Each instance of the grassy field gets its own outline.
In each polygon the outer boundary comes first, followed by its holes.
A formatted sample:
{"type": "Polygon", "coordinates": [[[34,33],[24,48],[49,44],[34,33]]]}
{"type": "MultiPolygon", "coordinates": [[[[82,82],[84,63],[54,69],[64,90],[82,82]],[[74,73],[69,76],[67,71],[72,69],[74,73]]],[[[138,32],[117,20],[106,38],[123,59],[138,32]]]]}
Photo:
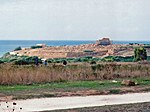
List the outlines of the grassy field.
{"type": "Polygon", "coordinates": [[[150,67],[148,64],[126,63],[102,63],[91,65],[87,63],[80,63],[76,64],[70,64],[66,66],[64,66],[60,64],[52,64],[48,66],[42,66],[26,65],[18,66],[20,65],[4,64],[0,65],[0,97],[7,96],[12,96],[12,99],[25,99],[29,98],[50,97],[73,96],[92,95],[115,94],[131,92],[137,92],[150,91],[150,67]],[[135,81],[138,85],[132,87],[128,87],[121,85],[121,81],[125,79],[129,79],[135,81]]]}
{"type": "Polygon", "coordinates": [[[149,79],[145,78],[131,78],[129,79],[134,81],[139,84],[138,85],[131,87],[129,87],[121,85],[121,83],[122,79],[118,79],[114,82],[113,80],[95,81],[75,81],[57,82],[53,82],[40,84],[24,85],[13,85],[9,86],[3,85],[0,86],[0,93],[1,95],[12,96],[13,99],[24,99],[33,98],[48,97],[52,97],[71,96],[77,96],[94,95],[113,94],[127,93],[130,92],[145,92],[150,91],[150,77],[149,79]]]}

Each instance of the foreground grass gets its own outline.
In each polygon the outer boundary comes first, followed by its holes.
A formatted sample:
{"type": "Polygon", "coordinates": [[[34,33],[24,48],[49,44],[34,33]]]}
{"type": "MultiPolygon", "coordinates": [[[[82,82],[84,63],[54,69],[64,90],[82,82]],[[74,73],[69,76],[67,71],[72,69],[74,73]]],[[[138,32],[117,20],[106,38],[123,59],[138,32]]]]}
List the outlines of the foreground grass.
{"type": "Polygon", "coordinates": [[[114,83],[111,81],[106,80],[108,81],[75,81],[59,82],[54,82],[42,84],[38,84],[26,85],[15,85],[9,86],[1,85],[0,87],[0,91],[3,92],[11,92],[9,91],[13,92],[14,90],[14,92],[26,90],[41,89],[50,89],[48,90],[62,89],[66,90],[75,88],[82,89],[104,89],[108,88],[108,89],[112,87],[120,87],[121,85],[119,81],[116,83],[114,83]]]}
{"type": "MultiPolygon", "coordinates": [[[[64,89],[64,90],[73,88],[84,89],[82,88],[87,89],[97,89],[99,90],[104,89],[108,89],[114,87],[121,87],[121,81],[124,79],[116,79],[118,80],[114,80],[117,82],[113,82],[113,80],[96,81],[72,81],[58,82],[54,82],[39,84],[23,85],[0,85],[0,92],[18,91],[29,90],[44,88],[48,88],[52,90],[55,89],[64,89]]],[[[140,85],[142,86],[143,85],[150,85],[150,78],[130,78],[130,80],[132,80],[136,82],[140,85]]]]}
{"type": "Polygon", "coordinates": [[[134,80],[139,85],[132,87],[126,87],[120,84],[123,79],[118,79],[114,82],[113,80],[95,81],[75,81],[57,82],[45,83],[41,84],[23,85],[14,85],[10,86],[2,85],[0,87],[0,93],[9,96],[13,96],[13,99],[21,99],[34,98],[47,97],[66,96],[68,95],[68,92],[70,92],[69,94],[70,96],[75,95],[87,95],[86,92],[91,90],[95,90],[95,92],[93,93],[88,93],[92,95],[102,94],[116,94],[128,92],[137,92],[146,91],[150,91],[150,86],[149,88],[150,82],[150,78],[133,78],[130,80],[134,80]],[[124,91],[122,91],[123,88],[127,89],[124,91]],[[81,91],[85,91],[83,93],[79,92],[81,91]],[[104,92],[105,90],[105,93],[104,92]]]}

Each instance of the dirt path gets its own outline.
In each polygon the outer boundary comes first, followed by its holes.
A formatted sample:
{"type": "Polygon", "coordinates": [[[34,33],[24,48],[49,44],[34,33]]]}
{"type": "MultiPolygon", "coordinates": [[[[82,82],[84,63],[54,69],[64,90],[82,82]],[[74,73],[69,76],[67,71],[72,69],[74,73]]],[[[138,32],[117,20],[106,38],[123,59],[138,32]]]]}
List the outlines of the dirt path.
{"type": "Polygon", "coordinates": [[[15,108],[16,112],[19,112],[19,111],[21,107],[21,112],[39,111],[49,110],[66,109],[73,108],[90,107],[96,106],[113,105],[120,104],[137,103],[146,102],[150,102],[150,92],[148,93],[134,93],[130,94],[116,95],[100,95],[96,96],[76,97],[68,97],[50,98],[43,98],[37,99],[19,100],[11,102],[5,103],[7,102],[1,102],[1,105],[0,112],[2,112],[7,109],[7,105],[9,106],[8,108],[9,110],[13,108],[15,108]],[[14,102],[18,104],[13,106],[12,105],[12,104],[14,102]]]}

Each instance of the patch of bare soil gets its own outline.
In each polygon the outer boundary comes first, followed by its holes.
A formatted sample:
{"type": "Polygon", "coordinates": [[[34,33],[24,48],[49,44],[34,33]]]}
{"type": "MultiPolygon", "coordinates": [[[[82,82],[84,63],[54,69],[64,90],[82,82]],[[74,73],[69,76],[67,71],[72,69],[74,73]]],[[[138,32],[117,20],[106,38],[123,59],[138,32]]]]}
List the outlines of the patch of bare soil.
{"type": "Polygon", "coordinates": [[[12,100],[12,96],[8,96],[4,94],[1,94],[0,92],[0,102],[11,101],[12,100]]]}

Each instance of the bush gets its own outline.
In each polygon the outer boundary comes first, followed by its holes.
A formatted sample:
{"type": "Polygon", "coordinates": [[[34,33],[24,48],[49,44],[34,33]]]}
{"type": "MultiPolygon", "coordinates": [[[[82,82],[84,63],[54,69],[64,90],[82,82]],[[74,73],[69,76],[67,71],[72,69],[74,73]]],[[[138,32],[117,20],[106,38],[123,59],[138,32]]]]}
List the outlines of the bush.
{"type": "MultiPolygon", "coordinates": [[[[36,56],[28,57],[30,56],[19,56],[13,55],[9,55],[5,57],[2,57],[0,60],[7,63],[13,63],[17,65],[31,64],[35,64],[35,60],[36,56]]],[[[42,63],[42,60],[38,58],[38,63],[42,63]]]]}
{"type": "Polygon", "coordinates": [[[81,59],[82,58],[76,58],[72,61],[75,62],[82,62],[81,59]]]}
{"type": "Polygon", "coordinates": [[[101,58],[92,58],[92,61],[99,62],[97,61],[101,61],[101,58]]]}
{"type": "Polygon", "coordinates": [[[53,59],[54,61],[54,63],[64,63],[62,62],[66,59],[64,58],[57,58],[53,59]]]}
{"type": "Polygon", "coordinates": [[[112,89],[111,91],[110,89],[110,94],[118,94],[122,91],[121,90],[117,89],[112,89]]]}
{"type": "Polygon", "coordinates": [[[132,56],[123,57],[121,56],[109,56],[102,58],[102,60],[100,61],[105,62],[133,62],[134,57],[132,56]]]}
{"type": "Polygon", "coordinates": [[[150,56],[147,56],[147,60],[149,60],[150,62],[150,56]]]}
{"type": "Polygon", "coordinates": [[[63,65],[67,65],[67,61],[65,59],[63,62],[63,65]]]}
{"type": "Polygon", "coordinates": [[[96,64],[96,61],[91,61],[90,64],[96,64]]]}
{"type": "Polygon", "coordinates": [[[50,63],[54,63],[54,60],[52,59],[47,59],[47,62],[50,63]]]}
{"type": "Polygon", "coordinates": [[[1,58],[5,58],[11,55],[10,54],[9,52],[5,53],[1,58]]]}
{"type": "Polygon", "coordinates": [[[115,61],[114,56],[106,56],[108,57],[104,57],[101,61],[106,62],[114,62],[115,61]]]}
{"type": "Polygon", "coordinates": [[[84,52],[94,52],[91,50],[84,50],[84,52]]]}
{"type": "Polygon", "coordinates": [[[137,47],[136,49],[135,47],[134,54],[134,61],[140,61],[148,59],[147,58],[147,53],[145,48],[143,47],[137,47]]]}
{"type": "Polygon", "coordinates": [[[20,46],[16,48],[15,47],[14,51],[22,50],[22,48],[20,46]]]}
{"type": "Polygon", "coordinates": [[[42,46],[31,46],[31,50],[32,49],[42,48],[42,46]]]}
{"type": "Polygon", "coordinates": [[[133,56],[121,57],[123,56],[115,56],[114,59],[115,62],[132,62],[134,58],[133,56]]]}
{"type": "MultiPolygon", "coordinates": [[[[23,56],[14,61],[14,64],[19,65],[24,65],[31,64],[35,64],[35,60],[36,56],[31,57],[23,56]]],[[[42,60],[38,58],[38,63],[42,63],[42,60]]]]}
{"type": "Polygon", "coordinates": [[[17,60],[13,63],[16,65],[25,65],[30,64],[25,60],[17,60]]]}
{"type": "Polygon", "coordinates": [[[51,59],[51,58],[47,60],[49,64],[50,63],[61,63],[65,60],[68,62],[87,62],[92,61],[93,57],[92,59],[92,56],[85,56],[87,57],[74,58],[57,58],[51,59]]]}
{"type": "Polygon", "coordinates": [[[144,48],[150,48],[150,44],[146,44],[145,43],[144,48]]]}
{"type": "Polygon", "coordinates": [[[4,61],[0,60],[0,64],[4,63],[4,61]]]}

